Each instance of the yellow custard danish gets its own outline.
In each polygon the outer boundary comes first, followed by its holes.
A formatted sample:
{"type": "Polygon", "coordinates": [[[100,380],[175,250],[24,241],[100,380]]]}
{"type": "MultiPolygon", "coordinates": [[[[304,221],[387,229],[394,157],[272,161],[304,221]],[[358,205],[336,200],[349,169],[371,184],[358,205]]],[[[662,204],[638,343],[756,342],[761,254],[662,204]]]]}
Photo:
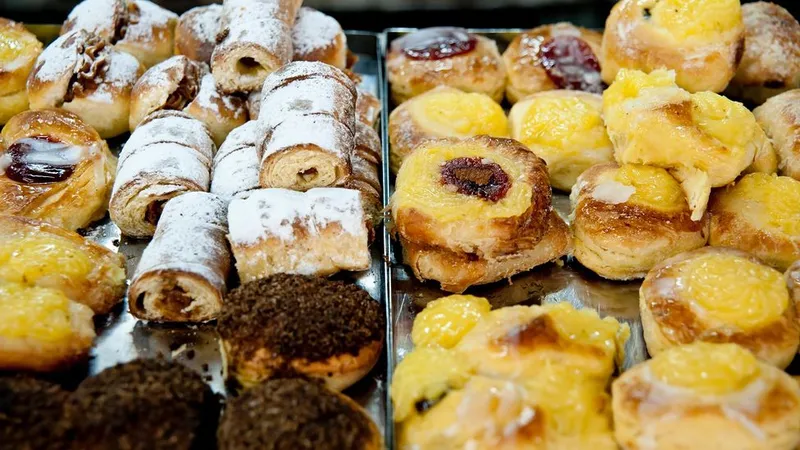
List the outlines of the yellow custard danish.
{"type": "Polygon", "coordinates": [[[418,314],[414,321],[411,334],[412,341],[416,347],[430,347],[451,348],[457,344],[465,334],[469,332],[478,322],[490,312],[491,306],[485,298],[466,295],[452,295],[428,303],[425,309],[418,314]]]}
{"type": "Polygon", "coordinates": [[[4,124],[12,117],[18,113],[28,109],[29,105],[26,84],[27,78],[37,58],[42,51],[42,43],[20,23],[5,19],[0,17],[0,125],[4,124]]]}

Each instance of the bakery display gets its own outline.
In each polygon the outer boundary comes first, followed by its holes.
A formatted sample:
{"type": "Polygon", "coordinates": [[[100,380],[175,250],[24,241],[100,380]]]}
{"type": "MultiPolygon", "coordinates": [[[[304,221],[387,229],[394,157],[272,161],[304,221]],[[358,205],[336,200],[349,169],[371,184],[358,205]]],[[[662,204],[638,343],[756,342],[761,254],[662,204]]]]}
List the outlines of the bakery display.
{"type": "Polygon", "coordinates": [[[13,116],[28,109],[29,105],[26,87],[26,81],[31,70],[42,49],[42,43],[20,23],[0,17],[0,38],[3,42],[0,52],[0,125],[4,124],[13,116]]]}
{"type": "Polygon", "coordinates": [[[210,189],[211,193],[221,196],[227,199],[231,199],[238,194],[259,188],[259,170],[261,158],[259,145],[264,133],[258,121],[252,120],[235,129],[230,133],[214,156],[210,189]]]}
{"type": "Polygon", "coordinates": [[[499,103],[503,99],[506,80],[506,70],[495,41],[481,35],[473,34],[462,28],[450,27],[433,27],[414,31],[391,42],[386,57],[386,74],[391,90],[392,99],[398,104],[441,85],[457,88],[466,92],[474,92],[486,94],[499,103]]]}
{"type": "Polygon", "coordinates": [[[2,376],[0,380],[0,435],[0,441],[11,448],[28,449],[43,449],[50,448],[60,441],[60,420],[63,409],[63,405],[68,393],[56,384],[26,376],[2,376]]]}
{"type": "Polygon", "coordinates": [[[336,67],[340,69],[345,69],[347,65],[347,42],[345,34],[337,20],[328,15],[309,7],[300,7],[291,34],[294,61],[319,61],[336,67]]]}
{"type": "Polygon", "coordinates": [[[595,165],[614,162],[613,148],[606,131],[602,116],[602,96],[592,93],[564,90],[550,90],[531,95],[513,105],[509,114],[511,137],[523,144],[546,162],[551,184],[555,189],[569,192],[582,172],[595,165]]]}
{"type": "Polygon", "coordinates": [[[111,154],[105,141],[101,139],[97,132],[74,114],[63,110],[39,110],[20,113],[8,121],[0,134],[4,172],[0,176],[0,213],[41,220],[69,230],[78,230],[105,216],[111,189],[115,176],[116,158],[111,154]]]}
{"type": "Polygon", "coordinates": [[[770,139],[777,155],[779,173],[800,181],[800,89],[794,89],[771,98],[753,111],[757,121],[770,139]]]}
{"type": "Polygon", "coordinates": [[[179,55],[184,55],[193,60],[210,64],[211,56],[216,44],[216,38],[219,31],[223,7],[219,4],[210,4],[192,8],[181,14],[175,27],[175,37],[174,54],[179,55]]]}
{"type": "Polygon", "coordinates": [[[300,375],[321,380],[331,389],[340,391],[352,385],[365,376],[375,365],[380,355],[384,338],[384,318],[379,304],[364,291],[354,285],[322,278],[281,274],[247,283],[229,293],[226,297],[217,324],[227,375],[245,386],[252,386],[271,378],[283,378],[300,375]]]}
{"type": "Polygon", "coordinates": [[[621,69],[634,69],[649,72],[658,69],[674,70],[676,84],[692,93],[704,91],[722,92],[734,76],[745,49],[745,29],[739,0],[712,0],[700,2],[681,0],[621,0],[614,6],[607,20],[602,42],[602,79],[609,84],[613,82],[621,69]]]}
{"type": "Polygon", "coordinates": [[[554,24],[541,26],[518,34],[512,41],[502,55],[508,75],[508,81],[506,87],[506,98],[513,104],[530,95],[539,92],[560,89],[578,90],[597,94],[601,94],[605,86],[601,77],[601,47],[602,33],[574,25],[570,23],[563,22],[554,24]]]}

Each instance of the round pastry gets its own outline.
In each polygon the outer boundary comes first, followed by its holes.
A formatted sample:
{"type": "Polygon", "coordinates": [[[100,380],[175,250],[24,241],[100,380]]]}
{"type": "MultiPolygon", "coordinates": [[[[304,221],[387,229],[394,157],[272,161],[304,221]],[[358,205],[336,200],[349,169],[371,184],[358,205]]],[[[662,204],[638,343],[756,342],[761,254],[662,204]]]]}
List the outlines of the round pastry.
{"type": "Polygon", "coordinates": [[[73,112],[105,138],[114,137],[128,130],[128,120],[132,87],[143,71],[141,64],[134,57],[111,47],[98,36],[82,30],[76,30],[63,35],[50,44],[39,57],[27,81],[27,87],[31,109],[60,108],[73,112]]]}
{"type": "Polygon", "coordinates": [[[329,390],[319,383],[298,379],[278,379],[267,381],[228,401],[217,432],[219,450],[278,449],[319,450],[376,450],[384,448],[383,440],[378,429],[362,408],[346,396],[329,390]]]}
{"type": "Polygon", "coordinates": [[[602,34],[594,31],[564,22],[541,26],[517,35],[502,55],[508,74],[508,83],[506,87],[506,96],[512,104],[527,96],[538,92],[559,89],[577,90],[601,94],[605,86],[600,76],[601,66],[600,59],[602,34]]]}
{"type": "Polygon", "coordinates": [[[319,61],[344,70],[347,66],[347,57],[348,53],[346,36],[341,26],[336,19],[312,8],[302,7],[299,11],[292,29],[293,61],[319,61]]]}
{"type": "Polygon", "coordinates": [[[213,50],[216,44],[216,37],[219,31],[222,11],[222,4],[211,4],[192,8],[182,14],[178,20],[175,30],[175,54],[184,55],[193,60],[209,64],[213,50]]]}
{"type": "Polygon", "coordinates": [[[464,91],[482,93],[487,95],[499,103],[503,97],[505,85],[506,71],[495,41],[485,37],[468,33],[466,29],[450,27],[435,27],[415,31],[393,41],[390,46],[386,61],[387,76],[390,84],[392,99],[398,104],[440,85],[455,87],[464,91]]]}
{"type": "Polygon", "coordinates": [[[412,328],[411,336],[413,344],[417,347],[431,347],[452,348],[481,320],[490,312],[491,306],[485,298],[466,295],[451,295],[428,303],[423,311],[416,315],[412,328]]]}
{"type": "Polygon", "coordinates": [[[667,350],[648,361],[625,371],[612,385],[613,410],[616,439],[623,449],[656,448],[660,450],[694,449],[759,450],[794,450],[800,440],[800,386],[787,374],[779,369],[758,361],[750,352],[734,344],[696,343],[667,350]]]}
{"type": "Polygon", "coordinates": [[[602,164],[589,169],[579,177],[570,197],[573,210],[572,229],[574,237],[574,256],[582,264],[604,278],[618,280],[642,278],[657,263],[676,254],[705,246],[708,237],[708,216],[696,221],[692,220],[691,212],[678,182],[664,169],[649,166],[630,164],[619,166],[615,164],[602,164]]]}
{"type": "Polygon", "coordinates": [[[367,374],[375,364],[380,355],[383,343],[384,318],[378,303],[371,299],[367,293],[356,286],[337,281],[296,275],[276,275],[245,284],[227,294],[217,325],[227,372],[244,386],[252,386],[266,379],[287,374],[299,374],[323,380],[329,388],[339,391],[349,387],[367,374]]]}
{"type": "Polygon", "coordinates": [[[771,98],[762,105],[756,108],[753,112],[758,123],[766,133],[775,149],[778,159],[778,170],[780,174],[800,180],[800,89],[794,89],[771,98]]]}
{"type": "Polygon", "coordinates": [[[53,289],[27,286],[19,283],[0,281],[0,370],[26,370],[46,372],[65,368],[87,357],[95,335],[92,310],[85,305],[71,301],[63,292],[53,289]]]}
{"type": "Polygon", "coordinates": [[[602,43],[602,78],[607,84],[613,82],[620,69],[636,69],[648,72],[664,68],[675,71],[678,85],[691,92],[709,91],[722,92],[734,76],[744,50],[744,30],[740,0],[622,0],[614,6],[607,20],[602,43]]]}
{"type": "Polygon", "coordinates": [[[502,107],[485,94],[477,93],[468,93],[446,86],[438,86],[400,105],[393,110],[389,118],[389,131],[391,166],[392,172],[397,173],[404,160],[422,143],[428,140],[445,137],[464,138],[480,135],[499,137],[508,137],[508,121],[502,107]]]}
{"type": "Polygon", "coordinates": [[[551,184],[554,188],[564,191],[570,191],[581,173],[596,164],[609,163],[614,161],[612,144],[607,135],[602,116],[602,97],[596,94],[575,91],[553,90],[532,95],[514,105],[509,114],[512,138],[522,143],[546,162],[551,184]]]}
{"type": "Polygon", "coordinates": [[[25,111],[15,116],[4,126],[0,135],[4,170],[0,177],[0,214],[15,215],[41,220],[69,230],[78,230],[105,216],[115,173],[116,158],[111,154],[105,141],[101,139],[97,132],[72,113],[58,110],[25,111]]]}
{"type": "Polygon", "coordinates": [[[20,449],[50,449],[59,448],[61,441],[59,420],[62,414],[63,404],[69,393],[54,384],[33,378],[4,376],[0,378],[0,441],[9,448],[20,449]]]}
{"type": "Polygon", "coordinates": [[[792,361],[800,344],[800,324],[796,320],[796,309],[781,272],[764,265],[755,258],[737,250],[707,247],[676,256],[656,265],[648,274],[640,290],[640,308],[645,340],[649,354],[655,356],[669,348],[698,341],[736,343],[751,351],[763,361],[784,369],[792,361]]]}
{"type": "Polygon", "coordinates": [[[791,89],[800,88],[800,24],[784,7],[768,2],[756,2],[742,5],[742,12],[745,29],[745,43],[743,56],[735,76],[728,89],[731,95],[747,100],[756,104],[761,104],[771,97],[791,89]]]}
{"type": "Polygon", "coordinates": [[[28,109],[28,98],[26,88],[26,80],[37,58],[42,51],[42,43],[21,24],[4,18],[0,18],[0,38],[3,42],[0,46],[0,125],[4,124],[12,117],[18,113],[28,109]]]}

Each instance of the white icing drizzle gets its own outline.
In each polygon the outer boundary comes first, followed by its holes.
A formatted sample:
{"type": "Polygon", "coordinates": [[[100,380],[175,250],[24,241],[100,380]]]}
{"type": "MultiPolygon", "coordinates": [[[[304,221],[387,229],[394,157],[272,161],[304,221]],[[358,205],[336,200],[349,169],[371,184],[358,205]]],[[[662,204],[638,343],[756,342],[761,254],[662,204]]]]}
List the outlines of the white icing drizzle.
{"type": "Polygon", "coordinates": [[[591,196],[595,199],[610,204],[618,204],[625,203],[634,194],[636,190],[634,187],[623,184],[613,180],[602,182],[596,185],[592,191],[591,196]]]}
{"type": "Polygon", "coordinates": [[[212,169],[211,192],[229,199],[240,193],[259,188],[259,169],[261,157],[257,144],[263,134],[257,121],[250,121],[232,131],[224,142],[215,156],[212,169]]]}
{"type": "Polygon", "coordinates": [[[343,35],[343,31],[340,24],[334,18],[312,8],[306,7],[302,7],[299,11],[292,32],[292,39],[295,59],[302,59],[309,54],[332,45],[338,35],[343,35]]]}

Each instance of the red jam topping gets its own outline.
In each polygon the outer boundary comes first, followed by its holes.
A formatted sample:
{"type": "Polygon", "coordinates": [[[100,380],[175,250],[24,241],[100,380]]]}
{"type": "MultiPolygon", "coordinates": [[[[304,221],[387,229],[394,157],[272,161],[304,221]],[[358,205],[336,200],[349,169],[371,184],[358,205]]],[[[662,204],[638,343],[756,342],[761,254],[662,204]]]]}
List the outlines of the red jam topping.
{"type": "Polygon", "coordinates": [[[510,188],[510,181],[508,176],[498,164],[475,157],[463,157],[447,161],[441,167],[441,180],[443,184],[452,186],[461,194],[476,196],[482,199],[494,202],[501,200],[506,194],[510,188]]]}
{"type": "Polygon", "coordinates": [[[416,31],[394,41],[392,45],[393,49],[403,51],[408,58],[416,60],[440,60],[470,52],[477,46],[477,38],[462,28],[450,27],[433,27],[416,31]]]}
{"type": "Polygon", "coordinates": [[[19,183],[36,184],[60,182],[68,178],[73,172],[76,164],[80,161],[82,152],[80,148],[61,142],[49,136],[33,136],[15,141],[6,151],[6,161],[10,163],[5,170],[6,177],[19,183]]]}
{"type": "Polygon", "coordinates": [[[574,36],[555,36],[543,42],[540,48],[540,59],[549,77],[558,88],[562,89],[577,90],[600,94],[605,88],[601,78],[599,61],[589,45],[584,40],[574,36]]]}

